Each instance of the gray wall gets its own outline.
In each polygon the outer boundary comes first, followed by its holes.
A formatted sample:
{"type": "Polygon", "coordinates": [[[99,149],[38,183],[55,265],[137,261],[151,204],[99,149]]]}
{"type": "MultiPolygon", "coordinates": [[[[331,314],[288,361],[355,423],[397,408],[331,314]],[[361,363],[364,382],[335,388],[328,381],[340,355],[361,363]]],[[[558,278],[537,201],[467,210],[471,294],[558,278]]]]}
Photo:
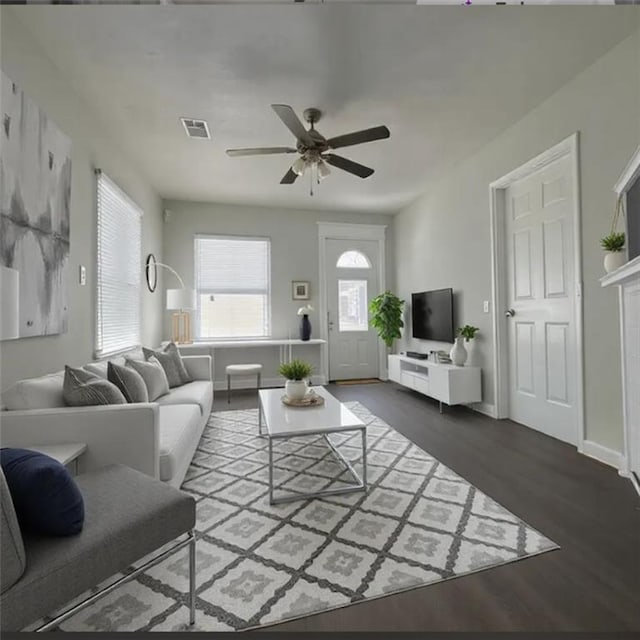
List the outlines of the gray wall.
{"type": "MultiPolygon", "coordinates": [[[[96,239],[95,188],[94,167],[100,167],[144,209],[142,237],[144,257],[152,250],[160,261],[162,250],[161,200],[146,180],[112,143],[110,135],[65,80],[64,75],[46,56],[19,20],[11,12],[3,11],[1,29],[1,61],[3,71],[27,93],[56,123],[72,140],[72,184],[70,233],[71,248],[67,282],[70,308],[68,333],[60,335],[28,338],[0,343],[1,379],[0,387],[4,389],[16,380],[61,369],[65,364],[79,365],[92,359],[95,339],[96,239]],[[78,281],[78,265],[86,265],[88,283],[83,288],[78,281]]],[[[162,331],[162,297],[160,293],[151,294],[145,289],[142,302],[143,344],[158,344],[162,331]]]]}
{"type": "MultiPolygon", "coordinates": [[[[310,317],[313,328],[312,337],[318,337],[319,267],[317,221],[392,225],[392,216],[262,208],[220,204],[176,201],[165,201],[164,206],[170,213],[164,227],[164,255],[167,263],[178,271],[189,287],[193,284],[194,268],[193,239],[197,233],[262,236],[271,238],[271,312],[272,338],[298,337],[298,319],[296,312],[302,302],[291,299],[291,282],[295,280],[310,281],[311,303],[315,310],[310,317]]],[[[265,367],[264,376],[267,380],[277,375],[278,348],[266,350],[253,348],[248,350],[233,349],[221,350],[216,358],[216,381],[223,381],[225,363],[262,362],[265,367]]],[[[389,225],[387,231],[387,286],[392,288],[392,256],[393,236],[389,225]]],[[[296,354],[314,363],[319,369],[318,348],[309,346],[296,354]]],[[[166,311],[165,336],[171,335],[170,314],[166,311]]],[[[165,282],[167,287],[177,286],[174,280],[167,276],[165,282]]]]}
{"type": "MultiPolygon", "coordinates": [[[[490,183],[576,131],[580,131],[580,147],[584,300],[585,386],[587,438],[619,452],[623,441],[617,291],[600,287],[599,278],[604,274],[599,239],[608,232],[615,201],[612,187],[640,141],[640,36],[640,32],[621,43],[521,120],[435,183],[425,185],[425,195],[395,218],[396,274],[400,294],[407,296],[413,291],[452,286],[458,293],[457,325],[474,324],[481,330],[475,349],[476,362],[482,366],[484,402],[494,404],[494,385],[492,329],[491,315],[483,314],[482,301],[491,299],[491,260],[488,187],[490,183]]],[[[402,346],[426,349],[427,345],[406,338],[402,346]]]]}

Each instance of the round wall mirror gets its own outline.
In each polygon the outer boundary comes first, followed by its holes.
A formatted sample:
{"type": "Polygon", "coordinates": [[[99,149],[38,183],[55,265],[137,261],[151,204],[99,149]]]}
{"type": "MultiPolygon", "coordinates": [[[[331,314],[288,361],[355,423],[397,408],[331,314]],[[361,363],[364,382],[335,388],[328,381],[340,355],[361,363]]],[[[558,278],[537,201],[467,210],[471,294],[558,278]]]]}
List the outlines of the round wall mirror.
{"type": "Polygon", "coordinates": [[[146,262],[146,280],[148,288],[150,292],[154,292],[156,290],[157,282],[157,271],[156,260],[154,254],[150,253],[147,257],[146,262]]]}

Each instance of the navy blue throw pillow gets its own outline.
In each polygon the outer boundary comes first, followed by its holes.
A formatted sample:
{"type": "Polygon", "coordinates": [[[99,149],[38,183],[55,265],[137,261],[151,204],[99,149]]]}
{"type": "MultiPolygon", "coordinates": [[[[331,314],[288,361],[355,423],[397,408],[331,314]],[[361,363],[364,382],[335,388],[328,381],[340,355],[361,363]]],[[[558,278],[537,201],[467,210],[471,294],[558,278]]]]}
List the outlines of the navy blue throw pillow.
{"type": "Polygon", "coordinates": [[[75,482],[64,465],[44,454],[30,450],[14,448],[2,448],[0,452],[0,463],[7,482],[19,523],[22,529],[43,535],[66,536],[77,534],[82,530],[84,519],[84,504],[82,496],[75,482]]]}

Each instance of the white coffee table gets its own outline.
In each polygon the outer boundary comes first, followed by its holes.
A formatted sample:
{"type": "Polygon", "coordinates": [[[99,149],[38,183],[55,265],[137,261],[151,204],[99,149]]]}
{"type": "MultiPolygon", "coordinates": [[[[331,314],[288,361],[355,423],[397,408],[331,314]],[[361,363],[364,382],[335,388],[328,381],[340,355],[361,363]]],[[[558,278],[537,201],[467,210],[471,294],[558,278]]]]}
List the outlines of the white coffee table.
{"type": "Polygon", "coordinates": [[[325,401],[323,405],[308,407],[293,407],[283,404],[281,399],[285,392],[283,388],[271,389],[260,389],[259,394],[259,421],[258,428],[259,434],[263,435],[263,423],[266,427],[266,434],[269,444],[269,497],[271,505],[331,495],[343,494],[367,490],[366,425],[324,388],[312,387],[315,393],[323,397],[325,401]],[[282,439],[318,434],[323,436],[330,447],[342,463],[353,475],[355,482],[347,487],[328,489],[291,496],[274,497],[273,476],[273,440],[282,439]],[[362,477],[360,477],[353,466],[337,449],[328,437],[331,433],[360,430],[362,445],[362,477]]]}

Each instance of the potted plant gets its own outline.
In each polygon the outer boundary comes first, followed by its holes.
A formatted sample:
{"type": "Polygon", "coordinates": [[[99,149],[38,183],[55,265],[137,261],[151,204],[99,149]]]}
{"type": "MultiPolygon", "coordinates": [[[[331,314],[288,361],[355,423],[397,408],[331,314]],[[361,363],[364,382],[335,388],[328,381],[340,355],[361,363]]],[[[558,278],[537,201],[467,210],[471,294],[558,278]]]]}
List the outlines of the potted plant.
{"type": "Polygon", "coordinates": [[[463,341],[470,342],[479,331],[479,328],[471,325],[465,325],[462,327],[458,328],[456,332],[458,337],[456,337],[454,345],[451,350],[450,355],[453,364],[457,366],[464,366],[468,356],[467,351],[464,346],[463,341]]]}
{"type": "Polygon", "coordinates": [[[390,350],[394,340],[401,337],[401,328],[405,326],[402,317],[404,301],[388,290],[372,299],[369,306],[369,310],[371,314],[370,323],[376,330],[379,336],[390,350]]]}
{"type": "Polygon", "coordinates": [[[278,371],[281,375],[286,378],[285,391],[288,398],[295,400],[299,400],[303,398],[307,391],[307,384],[306,380],[311,374],[313,370],[313,365],[298,359],[294,359],[289,362],[280,364],[278,371]]]}
{"type": "Polygon", "coordinates": [[[622,266],[626,261],[626,257],[624,252],[625,240],[625,232],[613,232],[602,238],[600,242],[602,247],[605,251],[604,266],[606,272],[608,273],[622,266]]]}
{"type": "Polygon", "coordinates": [[[626,261],[626,256],[624,251],[625,241],[625,236],[624,232],[616,232],[617,223],[621,213],[624,214],[623,207],[623,199],[621,195],[616,202],[616,207],[613,216],[610,232],[608,235],[601,239],[600,244],[605,251],[604,266],[606,272],[608,273],[622,266],[626,261]]]}

